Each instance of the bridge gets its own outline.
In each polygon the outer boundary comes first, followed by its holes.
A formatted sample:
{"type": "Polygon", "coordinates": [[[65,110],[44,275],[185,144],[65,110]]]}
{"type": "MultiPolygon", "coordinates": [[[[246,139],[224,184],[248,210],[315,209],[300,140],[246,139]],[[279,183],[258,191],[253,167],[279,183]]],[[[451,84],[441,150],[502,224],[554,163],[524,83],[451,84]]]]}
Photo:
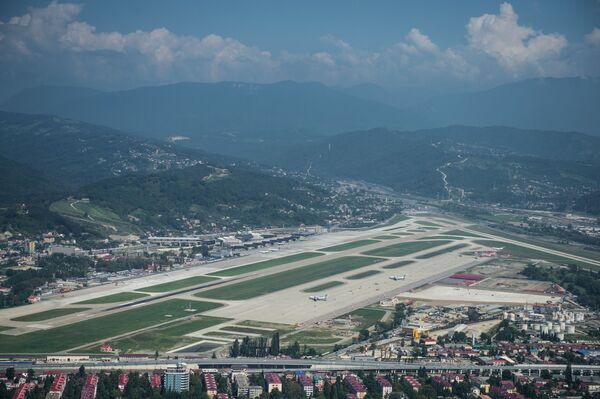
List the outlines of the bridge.
{"type": "MultiPolygon", "coordinates": [[[[81,364],[91,371],[112,370],[119,369],[125,371],[149,371],[165,369],[180,362],[185,362],[191,369],[244,370],[251,372],[282,372],[300,370],[315,372],[356,371],[362,370],[387,372],[414,373],[423,368],[432,373],[452,372],[488,374],[498,374],[505,370],[531,375],[540,375],[545,369],[553,374],[562,374],[567,366],[563,364],[516,364],[500,366],[496,365],[483,365],[465,362],[461,363],[431,362],[417,362],[413,363],[386,361],[379,361],[371,359],[280,359],[248,358],[233,358],[213,359],[195,358],[161,359],[156,360],[146,359],[124,361],[115,359],[106,361],[90,358],[89,360],[60,363],[32,362],[14,360],[0,362],[1,367],[8,367],[12,366],[19,369],[55,370],[76,371],[81,364]]],[[[582,365],[572,364],[573,374],[580,375],[600,375],[600,365],[582,365]]]]}

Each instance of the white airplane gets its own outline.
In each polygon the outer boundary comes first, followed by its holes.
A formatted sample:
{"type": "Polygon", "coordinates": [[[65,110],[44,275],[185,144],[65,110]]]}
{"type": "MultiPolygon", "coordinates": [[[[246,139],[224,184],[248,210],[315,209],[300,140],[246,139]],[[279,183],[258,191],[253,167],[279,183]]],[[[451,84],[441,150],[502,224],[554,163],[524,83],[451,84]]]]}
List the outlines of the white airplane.
{"type": "Polygon", "coordinates": [[[395,281],[405,280],[406,275],[392,275],[394,276],[390,276],[389,278],[395,281]]]}
{"type": "Polygon", "coordinates": [[[315,301],[315,302],[320,301],[327,301],[328,295],[326,294],[322,295],[314,295],[309,297],[309,299],[315,301]]]}

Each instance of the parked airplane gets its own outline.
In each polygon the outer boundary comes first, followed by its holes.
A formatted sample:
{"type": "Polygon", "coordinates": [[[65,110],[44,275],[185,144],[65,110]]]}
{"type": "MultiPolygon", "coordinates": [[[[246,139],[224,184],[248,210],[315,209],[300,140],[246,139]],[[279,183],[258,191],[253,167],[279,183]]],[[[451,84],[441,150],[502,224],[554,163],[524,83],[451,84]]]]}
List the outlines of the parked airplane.
{"type": "Polygon", "coordinates": [[[406,275],[392,275],[394,276],[390,276],[389,278],[396,281],[405,280],[406,275]]]}
{"type": "Polygon", "coordinates": [[[309,299],[315,301],[315,302],[320,301],[327,301],[328,295],[326,294],[322,295],[314,295],[309,297],[309,299]]]}

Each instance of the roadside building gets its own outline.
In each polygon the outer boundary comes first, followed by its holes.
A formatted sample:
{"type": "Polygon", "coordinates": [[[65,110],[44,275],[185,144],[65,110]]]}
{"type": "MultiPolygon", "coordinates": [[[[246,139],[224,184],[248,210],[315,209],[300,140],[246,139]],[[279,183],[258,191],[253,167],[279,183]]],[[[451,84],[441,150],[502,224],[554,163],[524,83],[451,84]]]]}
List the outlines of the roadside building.
{"type": "Polygon", "coordinates": [[[229,395],[225,393],[218,393],[216,397],[216,399],[229,399],[229,395]]]}
{"type": "Polygon", "coordinates": [[[349,391],[355,395],[358,399],[362,399],[366,396],[367,392],[366,387],[362,383],[357,376],[352,374],[348,374],[344,379],[344,381],[349,391]]]}
{"type": "Polygon", "coordinates": [[[189,373],[187,369],[187,365],[184,363],[180,363],[174,367],[172,366],[167,368],[164,374],[164,386],[167,391],[183,392],[189,390],[189,373]]]}
{"type": "Polygon", "coordinates": [[[89,374],[86,376],[86,380],[81,392],[80,399],[95,399],[97,390],[97,382],[98,380],[96,374],[89,374]]]}
{"type": "Polygon", "coordinates": [[[265,378],[267,386],[267,392],[270,393],[274,390],[276,389],[280,392],[282,392],[282,383],[278,375],[274,373],[266,373],[265,378]]]}
{"type": "Polygon", "coordinates": [[[124,391],[126,385],[127,385],[129,378],[128,374],[124,373],[120,373],[118,379],[118,388],[120,391],[124,391]]]}
{"type": "Polygon", "coordinates": [[[203,373],[204,384],[206,389],[207,396],[211,399],[215,396],[217,395],[217,384],[214,375],[210,373],[203,373]]]}
{"type": "Polygon", "coordinates": [[[160,388],[162,384],[162,379],[161,374],[155,372],[151,375],[149,375],[149,379],[151,387],[154,388],[160,388]]]}
{"type": "Polygon", "coordinates": [[[246,374],[242,372],[235,372],[237,373],[232,373],[232,378],[237,387],[237,395],[239,396],[246,395],[248,391],[249,385],[249,383],[248,378],[246,374]]]}
{"type": "Polygon", "coordinates": [[[28,384],[20,384],[16,390],[12,397],[12,399],[25,399],[26,396],[28,391],[28,384]]]}
{"type": "Polygon", "coordinates": [[[263,391],[263,388],[260,386],[249,386],[247,392],[248,392],[247,395],[249,399],[254,399],[262,395],[263,391]]]}
{"type": "Polygon", "coordinates": [[[417,392],[420,390],[421,386],[421,385],[414,377],[409,375],[404,375],[406,376],[403,376],[404,381],[405,381],[411,386],[413,390],[417,392]]]}
{"type": "Polygon", "coordinates": [[[66,375],[62,373],[58,373],[54,375],[54,379],[50,387],[48,394],[46,395],[46,399],[57,399],[61,398],[63,392],[67,381],[66,375]]]}
{"type": "Polygon", "coordinates": [[[314,392],[314,388],[312,378],[306,375],[307,374],[303,374],[298,377],[298,382],[301,386],[307,397],[311,397],[312,396],[314,392]]]}
{"type": "Polygon", "coordinates": [[[380,388],[382,393],[382,397],[385,398],[391,394],[392,392],[392,385],[384,376],[380,375],[376,376],[376,381],[380,388]]]}

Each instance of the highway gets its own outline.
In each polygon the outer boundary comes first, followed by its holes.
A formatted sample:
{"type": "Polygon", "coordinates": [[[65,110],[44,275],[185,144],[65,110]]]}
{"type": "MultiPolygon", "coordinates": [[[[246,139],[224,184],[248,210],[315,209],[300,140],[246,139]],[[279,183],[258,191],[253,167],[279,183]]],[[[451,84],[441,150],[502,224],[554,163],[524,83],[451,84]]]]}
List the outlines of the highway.
{"type": "MultiPolygon", "coordinates": [[[[239,370],[243,369],[256,372],[265,371],[281,371],[308,370],[316,372],[370,370],[379,371],[414,372],[424,367],[431,372],[444,372],[448,371],[489,373],[500,372],[504,370],[538,374],[545,370],[555,373],[562,373],[567,365],[555,364],[517,364],[504,366],[490,365],[482,365],[467,363],[417,362],[412,363],[389,361],[379,361],[371,359],[334,359],[330,360],[316,359],[277,359],[255,358],[229,358],[215,359],[182,358],[178,359],[167,359],[134,361],[96,361],[92,359],[88,362],[23,364],[17,360],[13,363],[5,361],[0,362],[3,368],[13,366],[19,369],[55,370],[76,371],[82,363],[89,371],[112,370],[116,369],[148,371],[164,369],[170,366],[175,366],[177,362],[185,362],[191,368],[196,369],[239,370]]],[[[578,365],[572,364],[572,369],[577,374],[600,374],[600,365],[578,365]]]]}

